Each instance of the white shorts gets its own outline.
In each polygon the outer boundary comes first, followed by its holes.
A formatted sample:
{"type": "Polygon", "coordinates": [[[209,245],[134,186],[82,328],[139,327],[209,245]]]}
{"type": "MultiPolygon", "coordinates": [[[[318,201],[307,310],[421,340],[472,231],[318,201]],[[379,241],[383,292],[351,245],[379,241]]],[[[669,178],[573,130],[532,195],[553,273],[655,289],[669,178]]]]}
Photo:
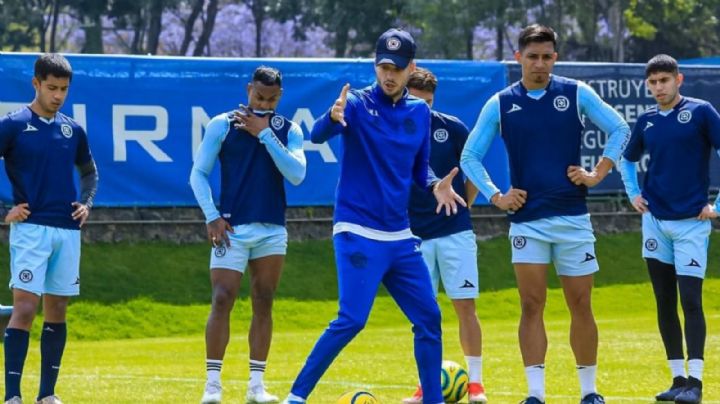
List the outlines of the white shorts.
{"type": "Polygon", "coordinates": [[[80,286],[79,267],[80,262],[81,240],[80,230],[68,229],[20,222],[11,224],[9,237],[10,247],[11,275],[9,287],[27,291],[39,295],[48,294],[60,296],[74,296],[79,295],[80,286]]]}
{"type": "Polygon", "coordinates": [[[275,224],[252,223],[233,226],[234,233],[227,233],[230,240],[230,246],[220,246],[211,248],[210,269],[230,269],[244,273],[249,260],[272,255],[285,255],[287,250],[287,243],[288,237],[286,227],[275,224]]]}
{"type": "Polygon", "coordinates": [[[447,295],[452,300],[477,298],[479,291],[477,256],[477,247],[475,235],[471,230],[468,230],[446,236],[422,241],[421,248],[423,258],[428,267],[435,295],[437,295],[441,279],[447,295]]]}

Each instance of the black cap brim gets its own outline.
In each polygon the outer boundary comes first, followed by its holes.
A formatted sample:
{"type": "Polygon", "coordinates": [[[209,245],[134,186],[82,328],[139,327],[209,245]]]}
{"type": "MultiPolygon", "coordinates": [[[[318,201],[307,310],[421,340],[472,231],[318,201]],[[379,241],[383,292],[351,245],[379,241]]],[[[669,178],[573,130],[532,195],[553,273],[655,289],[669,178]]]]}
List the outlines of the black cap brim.
{"type": "Polygon", "coordinates": [[[377,54],[375,58],[375,65],[386,64],[392,64],[396,66],[401,69],[405,69],[411,61],[411,58],[407,58],[396,54],[377,54]]]}

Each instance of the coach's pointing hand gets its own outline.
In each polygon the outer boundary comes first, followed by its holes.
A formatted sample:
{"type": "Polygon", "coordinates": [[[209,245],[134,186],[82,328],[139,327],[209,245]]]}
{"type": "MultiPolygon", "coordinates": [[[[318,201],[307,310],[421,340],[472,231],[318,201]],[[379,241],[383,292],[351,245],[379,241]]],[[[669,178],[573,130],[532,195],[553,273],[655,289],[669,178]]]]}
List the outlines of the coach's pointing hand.
{"type": "Polygon", "coordinates": [[[444,207],[446,216],[457,213],[457,205],[458,203],[463,206],[467,206],[466,202],[456,193],[452,187],[452,182],[454,178],[460,170],[456,167],[451,170],[451,172],[440,181],[435,184],[433,189],[433,193],[438,203],[436,210],[436,214],[440,212],[444,207]]]}
{"type": "Polygon", "coordinates": [[[347,94],[350,87],[350,83],[346,83],[343,87],[339,97],[335,102],[331,109],[331,120],[339,123],[344,127],[348,126],[344,119],[344,112],[347,102],[347,94]]]}

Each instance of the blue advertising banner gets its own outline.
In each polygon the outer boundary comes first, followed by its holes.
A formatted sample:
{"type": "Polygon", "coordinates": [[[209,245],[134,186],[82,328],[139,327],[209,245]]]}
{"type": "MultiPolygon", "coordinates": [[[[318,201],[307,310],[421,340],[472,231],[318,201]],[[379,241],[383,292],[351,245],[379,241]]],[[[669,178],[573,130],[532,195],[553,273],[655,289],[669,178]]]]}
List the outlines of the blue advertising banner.
{"type": "MultiPolygon", "coordinates": [[[[222,59],[71,55],[67,57],[73,66],[74,76],[68,98],[62,110],[86,128],[101,179],[95,206],[194,206],[195,201],[188,183],[193,154],[202,139],[204,128],[212,117],[247,102],[246,86],[254,69],[262,64],[279,68],[283,75],[283,96],[277,111],[301,125],[307,139],[316,119],[331,106],[346,81],[356,88],[367,86],[374,81],[373,63],[369,60],[270,59],[222,59]]],[[[440,79],[435,106],[439,111],[459,116],[471,129],[484,102],[506,84],[506,68],[501,63],[490,63],[420,60],[418,64],[432,70],[440,79]]],[[[315,145],[306,140],[305,147],[308,163],[308,175],[299,187],[288,186],[288,204],[294,206],[332,205],[339,171],[340,143],[337,137],[325,144],[315,145]]],[[[35,97],[31,82],[35,54],[0,54],[0,114],[5,114],[29,103],[35,97]]],[[[509,185],[506,158],[499,139],[493,146],[485,163],[499,186],[505,190],[509,185]]],[[[0,200],[12,204],[10,186],[5,174],[0,176],[0,200]]],[[[218,193],[217,168],[212,180],[213,190],[218,193]]]]}
{"type": "MultiPolygon", "coordinates": [[[[639,115],[646,109],[655,105],[655,101],[645,84],[645,64],[574,63],[556,63],[553,73],[558,75],[572,78],[586,82],[609,104],[621,114],[632,129],[639,115]]],[[[686,76],[681,88],[681,94],[706,100],[712,103],[716,108],[720,107],[720,69],[708,66],[681,66],[680,70],[686,76]]],[[[600,158],[609,135],[599,130],[590,120],[586,120],[582,143],[581,163],[587,170],[596,165],[600,158]]],[[[602,183],[590,190],[590,194],[611,194],[625,192],[618,170],[614,170],[602,183]]],[[[717,189],[720,185],[720,166],[717,155],[713,152],[710,175],[712,188],[717,189]]],[[[514,63],[508,65],[509,82],[514,82],[520,79],[521,75],[520,65],[514,63]]],[[[638,169],[642,180],[642,176],[646,170],[649,158],[647,154],[640,162],[638,169]]]]}

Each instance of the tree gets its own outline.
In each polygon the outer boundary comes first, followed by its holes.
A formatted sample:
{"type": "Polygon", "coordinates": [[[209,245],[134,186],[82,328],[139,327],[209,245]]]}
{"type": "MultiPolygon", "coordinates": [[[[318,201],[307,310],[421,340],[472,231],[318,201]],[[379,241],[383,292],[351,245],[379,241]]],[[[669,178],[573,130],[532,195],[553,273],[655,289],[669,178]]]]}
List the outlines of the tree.
{"type": "Polygon", "coordinates": [[[102,32],[103,33],[102,17],[108,14],[108,0],[67,0],[68,4],[73,11],[77,19],[81,21],[83,30],[85,34],[85,41],[81,50],[82,53],[104,53],[102,32]]]}

